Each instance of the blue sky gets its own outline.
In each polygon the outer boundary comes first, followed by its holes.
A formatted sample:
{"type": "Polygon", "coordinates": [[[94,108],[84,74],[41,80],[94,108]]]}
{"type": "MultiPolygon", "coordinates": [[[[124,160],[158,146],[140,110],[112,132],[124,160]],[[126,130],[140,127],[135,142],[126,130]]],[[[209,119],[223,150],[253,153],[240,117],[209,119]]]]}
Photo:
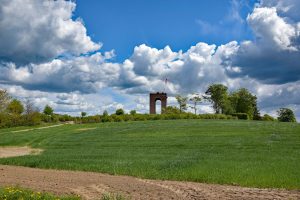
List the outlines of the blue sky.
{"type": "MultiPolygon", "coordinates": [[[[58,113],[65,113],[78,116],[83,110],[89,114],[101,114],[105,109],[112,113],[118,108],[124,108],[127,112],[134,109],[141,113],[149,113],[149,92],[161,91],[165,88],[168,95],[168,105],[178,106],[174,97],[178,94],[190,96],[194,93],[203,94],[210,84],[219,83],[226,85],[232,91],[245,87],[258,97],[258,105],[262,114],[266,113],[276,116],[276,110],[282,107],[288,107],[294,110],[299,121],[300,119],[300,0],[78,0],[74,1],[56,0],[39,1],[25,0],[4,0],[0,5],[0,89],[6,89],[13,97],[23,100],[32,100],[36,106],[42,109],[47,103],[58,113]],[[169,81],[166,86],[164,81],[167,77],[169,81]]],[[[199,107],[199,113],[208,113],[213,112],[211,104],[204,101],[199,107]]]]}
{"type": "Polygon", "coordinates": [[[186,50],[200,41],[216,44],[224,44],[233,40],[241,41],[252,38],[251,30],[246,24],[245,20],[248,14],[252,12],[255,0],[243,1],[217,0],[133,0],[126,1],[121,0],[76,0],[77,6],[74,16],[82,18],[88,31],[94,41],[102,42],[103,46],[102,51],[108,51],[115,48],[117,56],[116,59],[122,61],[131,55],[134,47],[141,44],[146,44],[151,47],[162,48],[168,45],[175,51],[182,50],[186,50]]]}

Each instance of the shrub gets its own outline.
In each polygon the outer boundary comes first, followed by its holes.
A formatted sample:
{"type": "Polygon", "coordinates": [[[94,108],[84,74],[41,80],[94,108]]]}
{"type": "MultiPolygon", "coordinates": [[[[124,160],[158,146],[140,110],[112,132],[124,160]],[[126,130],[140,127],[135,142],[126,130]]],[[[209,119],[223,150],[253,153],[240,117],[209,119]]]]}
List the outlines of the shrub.
{"type": "Polygon", "coordinates": [[[119,115],[119,117],[121,117],[123,121],[133,121],[133,116],[130,114],[127,114],[123,115],[119,115]]]}
{"type": "Polygon", "coordinates": [[[244,120],[248,120],[249,118],[248,114],[246,113],[235,113],[231,115],[234,116],[235,116],[239,119],[244,120]]]}
{"type": "Polygon", "coordinates": [[[10,120],[8,115],[2,114],[0,112],[0,126],[1,128],[6,127],[8,127],[8,123],[9,125],[10,120]]]}
{"type": "Polygon", "coordinates": [[[149,118],[149,120],[159,120],[164,119],[164,115],[150,115],[149,118]]]}
{"type": "Polygon", "coordinates": [[[59,116],[57,115],[52,115],[51,118],[51,122],[57,123],[58,121],[59,123],[59,116]]]}
{"type": "Polygon", "coordinates": [[[148,118],[149,118],[147,114],[137,114],[133,116],[133,120],[136,121],[146,121],[147,119],[148,118]]]}
{"type": "Polygon", "coordinates": [[[74,121],[74,117],[68,116],[70,115],[64,114],[66,115],[59,115],[59,121],[62,122],[70,121],[74,121]]]}
{"type": "Polygon", "coordinates": [[[164,110],[163,108],[163,113],[166,114],[180,114],[180,109],[176,108],[178,107],[172,106],[167,106],[164,110]]]}
{"type": "Polygon", "coordinates": [[[102,115],[101,120],[101,122],[113,122],[113,118],[111,116],[107,115],[102,115]]]}
{"type": "Polygon", "coordinates": [[[239,119],[235,116],[229,115],[227,115],[227,119],[230,120],[237,120],[239,119]]]}
{"type": "Polygon", "coordinates": [[[41,115],[41,119],[42,121],[48,123],[46,122],[51,122],[52,121],[52,117],[50,115],[42,114],[41,115]]]}
{"type": "Polygon", "coordinates": [[[93,116],[89,116],[79,119],[81,118],[77,119],[82,123],[97,123],[101,122],[101,118],[100,115],[97,115],[93,116]]]}
{"type": "Polygon", "coordinates": [[[120,115],[112,114],[111,117],[112,118],[114,122],[120,122],[125,121],[123,119],[123,115],[120,115]]]}
{"type": "Polygon", "coordinates": [[[8,114],[7,117],[8,121],[7,122],[7,127],[14,127],[19,126],[24,124],[24,119],[21,115],[17,114],[8,114]]]}
{"type": "Polygon", "coordinates": [[[162,116],[164,118],[162,119],[169,120],[181,119],[181,118],[180,114],[166,114],[162,116]]]}
{"type": "Polygon", "coordinates": [[[201,114],[197,117],[199,117],[199,119],[222,119],[226,120],[235,119],[233,120],[238,119],[236,116],[221,114],[201,114]]]}
{"type": "Polygon", "coordinates": [[[23,116],[24,120],[24,121],[23,125],[32,126],[41,124],[41,114],[38,112],[33,112],[29,114],[23,116]]]}
{"type": "Polygon", "coordinates": [[[276,121],[276,119],[271,116],[267,114],[265,114],[262,118],[263,121],[276,121]]]}

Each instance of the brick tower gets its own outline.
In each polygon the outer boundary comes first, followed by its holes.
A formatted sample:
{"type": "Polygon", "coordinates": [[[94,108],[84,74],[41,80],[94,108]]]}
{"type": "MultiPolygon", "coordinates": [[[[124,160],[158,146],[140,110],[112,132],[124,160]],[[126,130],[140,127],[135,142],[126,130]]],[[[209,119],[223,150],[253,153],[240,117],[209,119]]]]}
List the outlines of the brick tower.
{"type": "Polygon", "coordinates": [[[150,93],[150,114],[156,114],[156,101],[159,100],[161,101],[161,113],[163,113],[163,111],[167,106],[167,93],[162,93],[156,92],[158,93],[150,93]]]}

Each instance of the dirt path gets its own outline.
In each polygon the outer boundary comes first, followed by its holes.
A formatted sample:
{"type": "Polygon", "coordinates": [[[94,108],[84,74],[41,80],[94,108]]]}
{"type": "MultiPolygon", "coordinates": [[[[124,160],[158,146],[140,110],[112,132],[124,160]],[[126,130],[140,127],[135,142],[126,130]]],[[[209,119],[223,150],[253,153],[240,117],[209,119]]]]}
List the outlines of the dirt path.
{"type": "Polygon", "coordinates": [[[229,199],[284,199],[300,199],[300,190],[291,191],[274,189],[266,189],[246,188],[235,186],[224,186],[220,185],[185,182],[170,181],[146,180],[125,176],[113,176],[105,174],[86,172],[63,171],[53,170],[36,169],[23,167],[9,166],[0,165],[0,186],[7,186],[18,185],[22,187],[34,189],[35,190],[51,192],[57,194],[79,194],[85,199],[100,199],[103,193],[120,193],[133,199],[143,199],[148,200],[153,199],[185,199],[183,200],[192,199],[202,200],[207,199],[220,199],[224,200],[229,199]]]}
{"type": "Polygon", "coordinates": [[[25,132],[35,130],[45,129],[50,128],[56,127],[64,125],[65,124],[55,124],[57,125],[46,126],[37,128],[25,129],[21,130],[11,131],[12,133],[25,132]]]}
{"type": "Polygon", "coordinates": [[[29,155],[35,155],[39,154],[44,150],[40,149],[34,149],[30,147],[26,146],[24,147],[0,147],[0,158],[4,158],[20,156],[29,155]]]}

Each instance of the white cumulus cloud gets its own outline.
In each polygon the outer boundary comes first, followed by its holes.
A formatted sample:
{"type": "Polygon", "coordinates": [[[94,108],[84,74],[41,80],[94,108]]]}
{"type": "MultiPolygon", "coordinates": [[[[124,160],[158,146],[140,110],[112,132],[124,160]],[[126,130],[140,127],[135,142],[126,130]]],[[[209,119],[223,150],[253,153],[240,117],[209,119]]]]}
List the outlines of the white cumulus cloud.
{"type": "Polygon", "coordinates": [[[72,12],[74,11],[76,4],[71,1],[59,0],[55,1],[33,0],[0,0],[0,59],[20,64],[35,63],[39,63],[44,61],[48,61],[62,54],[71,54],[78,55],[100,49],[100,45],[92,41],[90,37],[87,34],[87,30],[80,19],[74,20],[72,18],[72,12]]]}

